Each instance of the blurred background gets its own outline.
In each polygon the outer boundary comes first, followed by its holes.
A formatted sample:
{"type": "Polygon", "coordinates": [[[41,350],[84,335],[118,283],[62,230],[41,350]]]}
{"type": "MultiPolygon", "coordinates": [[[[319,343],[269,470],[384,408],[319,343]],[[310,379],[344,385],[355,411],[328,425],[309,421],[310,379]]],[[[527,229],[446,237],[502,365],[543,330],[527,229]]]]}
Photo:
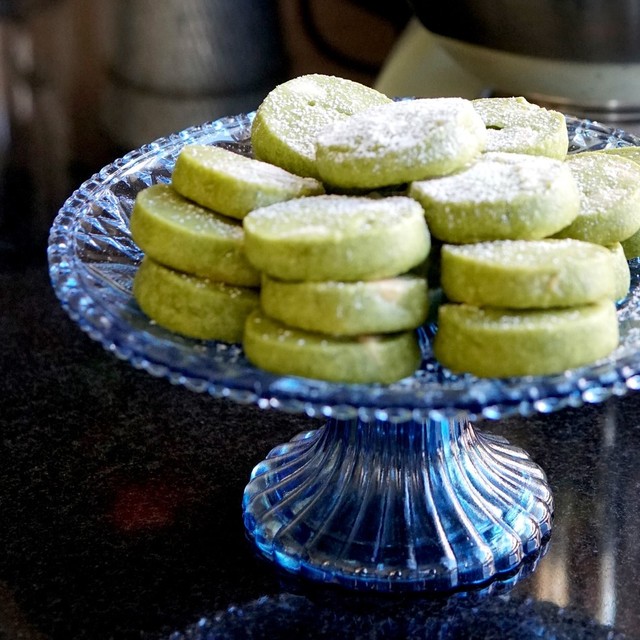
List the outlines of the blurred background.
{"type": "Polygon", "coordinates": [[[370,85],[392,96],[456,96],[522,95],[539,104],[640,132],[640,4],[639,0],[451,0],[444,4],[419,0],[0,0],[0,261],[44,259],[48,230],[58,208],[80,183],[115,158],[163,135],[209,120],[255,109],[270,89],[285,79],[311,72],[334,74],[370,85]]]}
{"type": "Polygon", "coordinates": [[[3,0],[0,9],[0,259],[7,261],[43,258],[48,229],[60,205],[82,181],[123,153],[174,131],[209,120],[255,109],[269,90],[287,78],[310,72],[331,73],[373,85],[391,48],[411,15],[408,5],[398,2],[347,0],[3,0]]]}

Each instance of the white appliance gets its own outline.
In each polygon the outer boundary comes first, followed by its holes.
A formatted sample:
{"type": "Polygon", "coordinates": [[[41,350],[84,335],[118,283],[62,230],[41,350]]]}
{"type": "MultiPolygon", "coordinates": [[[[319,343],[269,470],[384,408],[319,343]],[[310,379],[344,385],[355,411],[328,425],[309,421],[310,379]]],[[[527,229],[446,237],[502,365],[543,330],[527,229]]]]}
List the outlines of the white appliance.
{"type": "Polygon", "coordinates": [[[458,96],[469,98],[494,95],[521,95],[533,102],[577,116],[589,118],[640,134],[640,63],[607,63],[579,62],[510,53],[467,43],[432,34],[414,17],[403,32],[387,59],[375,84],[376,88],[389,95],[425,97],[458,96]]]}

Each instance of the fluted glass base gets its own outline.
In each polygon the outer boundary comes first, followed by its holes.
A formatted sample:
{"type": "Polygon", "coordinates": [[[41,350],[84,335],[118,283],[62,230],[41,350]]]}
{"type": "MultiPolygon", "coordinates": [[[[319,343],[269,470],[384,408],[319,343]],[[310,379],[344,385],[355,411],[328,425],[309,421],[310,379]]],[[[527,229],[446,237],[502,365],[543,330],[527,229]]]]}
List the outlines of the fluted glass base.
{"type": "Polygon", "coordinates": [[[323,428],[305,433],[272,450],[254,470],[243,497],[245,527],[261,553],[286,570],[313,580],[373,591],[445,591],[480,584],[517,569],[527,557],[536,554],[550,533],[552,516],[552,497],[543,471],[522,451],[501,438],[477,432],[468,421],[444,417],[421,422],[330,420],[323,428]]]}

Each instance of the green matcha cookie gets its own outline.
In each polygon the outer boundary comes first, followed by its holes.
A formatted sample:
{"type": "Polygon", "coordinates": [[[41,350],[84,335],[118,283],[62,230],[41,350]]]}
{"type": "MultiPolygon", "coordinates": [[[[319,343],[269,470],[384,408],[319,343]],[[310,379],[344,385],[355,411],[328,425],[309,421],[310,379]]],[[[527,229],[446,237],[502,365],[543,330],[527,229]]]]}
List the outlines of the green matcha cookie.
{"type": "Polygon", "coordinates": [[[231,217],[241,219],[253,209],[297,197],[320,194],[324,192],[322,184],[312,178],[304,178],[290,173],[271,164],[242,156],[221,147],[202,145],[187,145],[179,154],[172,176],[172,185],[181,195],[194,201],[202,206],[231,217]]]}
{"type": "Polygon", "coordinates": [[[580,195],[571,171],[565,162],[546,157],[512,153],[484,153],[468,168],[452,175],[412,183],[409,194],[423,206],[430,231],[434,237],[446,242],[458,244],[503,239],[540,239],[559,231],[573,221],[579,211],[580,195]]]}
{"type": "Polygon", "coordinates": [[[429,251],[430,238],[421,206],[409,197],[397,196],[377,199],[334,195],[321,195],[291,200],[255,210],[244,218],[246,255],[256,269],[280,280],[309,281],[337,280],[342,281],[372,280],[395,276],[407,271],[424,260],[429,251]]]}
{"type": "MultiPolygon", "coordinates": [[[[634,146],[627,146],[623,147],[609,148],[591,153],[605,153],[623,157],[640,164],[640,147],[634,146]]],[[[640,229],[629,237],[621,241],[621,243],[626,259],[629,260],[640,256],[640,229]]]]}
{"type": "Polygon", "coordinates": [[[133,295],[143,312],[159,325],[169,330],[191,338],[210,340],[219,340],[232,343],[239,343],[242,338],[245,321],[249,313],[259,306],[259,295],[257,290],[243,287],[238,287],[204,279],[171,270],[145,257],[136,273],[133,284],[133,295]]]}
{"type": "Polygon", "coordinates": [[[295,174],[318,178],[315,160],[315,144],[317,136],[323,128],[337,120],[347,118],[357,112],[372,106],[391,102],[390,98],[379,92],[357,82],[333,76],[311,74],[298,77],[279,85],[270,92],[258,108],[252,127],[251,140],[255,157],[281,167],[295,174]]]}
{"type": "Polygon", "coordinates": [[[225,217],[192,203],[181,196],[170,185],[158,184],[142,190],[137,196],[129,225],[133,239],[145,254],[161,264],[183,272],[242,286],[258,286],[260,281],[260,275],[249,263],[244,252],[244,233],[241,222],[225,217]]]}
{"type": "Polygon", "coordinates": [[[432,98],[390,103],[373,107],[336,122],[322,130],[316,141],[316,166],[321,179],[331,186],[346,189],[373,189],[448,174],[463,167],[477,157],[484,147],[486,130],[482,120],[475,111],[470,101],[459,98],[432,98]]]}
{"type": "Polygon", "coordinates": [[[623,249],[625,256],[627,260],[631,260],[635,258],[640,257],[640,229],[626,239],[621,241],[621,245],[623,249]]]}
{"type": "Polygon", "coordinates": [[[580,212],[572,223],[557,233],[555,237],[571,237],[604,245],[608,245],[625,240],[635,233],[640,227],[640,164],[619,155],[596,152],[586,152],[569,156],[566,161],[580,190],[580,212]]]}
{"type": "Polygon", "coordinates": [[[286,324],[310,331],[336,335],[352,335],[395,332],[416,328],[425,322],[428,312],[427,280],[418,276],[402,275],[397,277],[381,280],[350,282],[284,282],[264,276],[261,291],[261,306],[265,314],[286,324]]]}
{"type": "MultiPolygon", "coordinates": [[[[625,258],[625,262],[640,256],[640,229],[629,237],[621,241],[621,246],[623,250],[625,258]]],[[[615,155],[619,155],[640,164],[640,147],[631,146],[625,147],[608,149],[602,150],[615,155]]],[[[624,269],[621,273],[624,283],[624,269]]],[[[627,262],[627,269],[630,267],[627,262]]]]}
{"type": "Polygon", "coordinates": [[[522,97],[507,97],[503,98],[482,98],[473,100],[473,105],[487,127],[486,151],[512,152],[546,156],[558,159],[564,159],[568,149],[568,135],[565,116],[561,113],[532,104],[522,97]]]}
{"type": "Polygon", "coordinates": [[[607,148],[600,150],[604,153],[610,154],[617,155],[621,156],[640,164],[640,146],[626,146],[624,147],[607,148]]]}
{"type": "Polygon", "coordinates": [[[442,248],[441,265],[441,281],[444,292],[451,301],[464,302],[475,305],[522,309],[576,306],[607,299],[614,300],[616,296],[616,278],[611,252],[605,248],[594,244],[570,239],[564,240],[544,239],[535,241],[517,240],[508,240],[456,246],[446,245],[442,248]]]}
{"type": "Polygon", "coordinates": [[[293,328],[269,318],[259,311],[254,311],[246,322],[243,346],[246,356],[256,366],[276,374],[300,376],[336,382],[355,383],[378,383],[387,384],[411,375],[420,366],[421,354],[416,334],[412,331],[389,334],[352,337],[334,337],[293,328]]]}
{"type": "Polygon", "coordinates": [[[514,311],[495,308],[484,308],[463,304],[443,304],[439,310],[438,330],[434,342],[434,355],[443,366],[457,373],[467,372],[480,377],[504,377],[552,374],[591,363],[606,356],[617,347],[619,336],[615,305],[613,301],[605,301],[590,305],[560,309],[514,311]]]}
{"type": "Polygon", "coordinates": [[[631,282],[631,277],[630,268],[621,242],[607,247],[612,257],[615,277],[615,285],[614,300],[623,300],[628,294],[631,282]]]}

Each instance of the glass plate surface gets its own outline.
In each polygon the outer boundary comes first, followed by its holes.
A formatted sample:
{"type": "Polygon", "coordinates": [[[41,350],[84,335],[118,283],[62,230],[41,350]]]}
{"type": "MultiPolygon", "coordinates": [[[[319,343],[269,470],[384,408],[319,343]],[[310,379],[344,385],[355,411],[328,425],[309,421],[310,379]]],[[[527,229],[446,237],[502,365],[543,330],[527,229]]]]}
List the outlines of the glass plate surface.
{"type": "MultiPolygon", "coordinates": [[[[640,387],[640,267],[636,260],[631,264],[632,284],[629,296],[617,306],[622,340],[612,355],[589,366],[550,376],[499,379],[479,379],[471,375],[453,376],[433,359],[426,329],[422,334],[423,363],[413,376],[390,385],[349,385],[271,374],[256,368],[247,361],[240,346],[187,339],[156,326],[140,310],[131,295],[132,280],[142,255],[130,237],[129,220],[136,193],[151,184],[169,181],[176,157],[185,143],[220,144],[245,155],[251,155],[249,136],[253,114],[243,114],[196,126],[141,147],[109,165],[79,187],[64,204],[52,226],[48,251],[51,280],[63,307],[85,332],[115,355],[156,376],[165,377],[192,390],[247,403],[315,416],[370,419],[419,420],[450,414],[473,420],[481,417],[496,419],[514,414],[524,415],[594,402],[640,387]]],[[[640,144],[637,137],[593,122],[567,117],[571,152],[640,144]]]]}

